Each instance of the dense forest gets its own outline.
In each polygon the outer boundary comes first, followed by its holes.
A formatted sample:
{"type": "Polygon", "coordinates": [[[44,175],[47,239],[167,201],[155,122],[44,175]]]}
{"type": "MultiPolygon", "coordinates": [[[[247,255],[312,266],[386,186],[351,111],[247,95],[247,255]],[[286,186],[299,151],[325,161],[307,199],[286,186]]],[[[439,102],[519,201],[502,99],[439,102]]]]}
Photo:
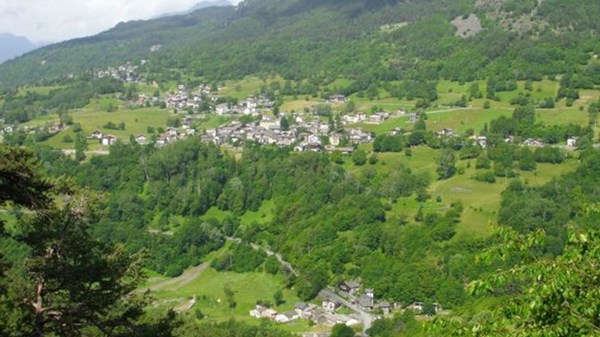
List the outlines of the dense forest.
{"type": "Polygon", "coordinates": [[[597,83],[599,65],[594,55],[600,52],[595,36],[599,29],[597,22],[598,8],[595,4],[578,0],[551,0],[519,7],[514,1],[507,1],[502,5],[492,1],[456,1],[432,0],[415,2],[393,1],[263,1],[243,1],[239,6],[203,9],[185,16],[168,17],[150,21],[125,23],[97,36],[65,42],[41,49],[0,67],[1,86],[6,87],[35,81],[55,79],[84,71],[142,59],[150,60],[145,70],[147,79],[176,79],[190,75],[199,76],[209,80],[240,78],[246,75],[277,73],[292,81],[315,81],[321,85],[342,76],[356,81],[357,88],[365,90],[370,84],[394,80],[433,80],[442,78],[463,81],[492,78],[498,81],[525,79],[538,80],[543,77],[571,73],[576,77],[574,86],[587,87],[597,83]],[[457,28],[450,23],[454,18],[467,17],[471,12],[477,15],[484,29],[467,38],[455,35],[457,28]]]}
{"type": "MultiPolygon", "coordinates": [[[[294,286],[300,298],[310,301],[322,287],[348,278],[359,277],[373,286],[379,296],[406,304],[416,300],[443,301],[447,307],[459,306],[473,296],[465,292],[464,283],[493,276],[497,270],[528,261],[551,261],[564,255],[570,232],[592,232],[597,226],[593,205],[598,205],[597,179],[600,175],[600,153],[596,150],[582,151],[582,163],[576,171],[540,187],[529,187],[516,179],[503,195],[500,223],[514,230],[513,236],[546,234],[532,242],[536,245],[504,259],[489,259],[489,264],[473,263],[482,250],[502,245],[506,237],[501,235],[484,240],[451,240],[463,206],[453,203],[445,213],[426,213],[419,219],[386,219],[384,200],[421,193],[431,178],[416,175],[406,168],[399,168],[388,176],[354,177],[322,154],[292,154],[276,148],[247,148],[240,162],[213,146],[205,146],[190,140],[159,150],[133,145],[115,146],[107,157],[94,157],[89,163],[79,164],[45,148],[37,149],[38,162],[57,180],[36,179],[23,189],[20,181],[5,173],[31,163],[26,152],[13,154],[11,148],[3,148],[6,160],[3,179],[3,199],[28,208],[45,210],[38,215],[68,225],[69,231],[51,226],[41,232],[39,227],[49,221],[22,214],[23,227],[9,229],[2,241],[8,264],[27,268],[8,277],[19,281],[10,287],[28,283],[26,276],[54,280],[59,288],[70,280],[54,273],[50,263],[68,263],[61,267],[105,271],[99,256],[112,256],[107,247],[116,247],[125,264],[134,263],[138,252],[146,249],[147,257],[141,265],[171,275],[177,275],[188,266],[196,264],[208,253],[222,247],[226,237],[236,235],[246,242],[263,243],[284,253],[300,270],[300,277],[288,274],[289,286],[294,286]],[[198,217],[214,205],[238,215],[257,208],[268,198],[276,204],[274,219],[270,223],[241,226],[236,216],[220,221],[198,217]],[[98,245],[98,251],[89,250],[90,265],[75,266],[85,260],[55,260],[43,252],[54,242],[67,254],[82,254],[78,248],[54,239],[54,235],[71,235],[78,240],[92,240],[85,246],[98,245]],[[54,210],[47,205],[50,192],[66,194],[72,200],[54,210]],[[173,236],[157,234],[170,229],[169,217],[182,214],[186,219],[173,236]],[[65,175],[73,176],[76,184],[89,192],[78,192],[61,181],[65,175]],[[149,223],[155,223],[159,232],[148,232],[149,223]],[[91,214],[68,213],[88,209],[91,214]],[[85,193],[83,199],[68,194],[85,193]],[[31,261],[24,265],[18,264],[24,259],[31,261]]],[[[287,273],[276,264],[272,266],[265,255],[241,245],[213,262],[216,269],[246,272],[263,266],[271,273],[287,273]]],[[[118,302],[139,280],[130,276],[131,269],[110,269],[115,282],[122,276],[134,283],[106,283],[117,296],[102,303],[120,313],[118,302]]],[[[386,329],[397,329],[397,323],[382,321],[374,326],[373,336],[384,336],[386,329]]],[[[517,296],[522,288],[509,285],[491,296],[517,296]]],[[[70,288],[71,296],[90,296],[74,285],[70,288]]],[[[9,307],[2,310],[26,310],[9,307]]],[[[403,315],[397,319],[412,319],[403,315]]]]}

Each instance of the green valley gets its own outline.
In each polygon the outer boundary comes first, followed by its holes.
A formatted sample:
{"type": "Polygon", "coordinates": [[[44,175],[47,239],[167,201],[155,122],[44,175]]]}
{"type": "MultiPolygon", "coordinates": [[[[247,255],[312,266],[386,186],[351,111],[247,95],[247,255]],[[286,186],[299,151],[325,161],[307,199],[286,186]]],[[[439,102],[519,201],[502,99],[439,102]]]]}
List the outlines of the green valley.
{"type": "Polygon", "coordinates": [[[600,168],[598,115],[600,111],[600,45],[598,41],[600,5],[579,0],[512,1],[466,0],[399,1],[395,0],[245,0],[234,6],[204,8],[184,14],[123,23],[98,35],[50,45],[0,65],[0,318],[0,336],[171,336],[361,336],[384,337],[423,336],[593,336],[598,334],[600,168]]]}

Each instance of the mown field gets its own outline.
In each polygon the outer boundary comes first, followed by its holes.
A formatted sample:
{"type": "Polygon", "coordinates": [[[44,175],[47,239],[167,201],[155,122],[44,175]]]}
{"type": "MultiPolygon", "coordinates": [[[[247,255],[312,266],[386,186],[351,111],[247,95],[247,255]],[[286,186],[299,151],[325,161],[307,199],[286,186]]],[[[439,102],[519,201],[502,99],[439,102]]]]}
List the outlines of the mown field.
{"type": "MultiPolygon", "coordinates": [[[[153,291],[152,294],[156,300],[149,309],[163,312],[167,309],[182,310],[193,298],[197,299],[194,305],[186,314],[195,317],[197,309],[204,315],[204,319],[219,322],[233,319],[253,324],[261,324],[261,320],[249,316],[249,311],[253,309],[258,302],[263,301],[273,303],[274,292],[281,289],[285,303],[273,307],[276,311],[281,312],[292,310],[295,304],[300,302],[293,289],[285,289],[284,281],[281,277],[259,272],[244,273],[220,272],[208,267],[201,272],[199,276],[191,280],[186,280],[186,284],[178,283],[153,291]],[[225,287],[229,287],[234,293],[233,298],[236,307],[230,307],[225,294],[225,287]]],[[[286,331],[301,332],[313,330],[307,321],[297,321],[291,324],[281,325],[286,331]]],[[[169,279],[154,275],[146,286],[155,286],[169,279]]]]}

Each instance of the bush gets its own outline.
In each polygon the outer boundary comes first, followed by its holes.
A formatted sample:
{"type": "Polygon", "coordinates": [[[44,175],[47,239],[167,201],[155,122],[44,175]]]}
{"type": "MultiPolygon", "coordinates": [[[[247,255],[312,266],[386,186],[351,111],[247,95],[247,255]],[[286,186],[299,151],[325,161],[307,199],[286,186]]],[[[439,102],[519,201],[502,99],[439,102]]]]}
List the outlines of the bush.
{"type": "Polygon", "coordinates": [[[479,157],[478,156],[475,167],[477,169],[490,169],[491,167],[491,162],[487,156],[483,155],[479,157]]]}
{"type": "Polygon", "coordinates": [[[536,162],[541,163],[546,163],[559,164],[564,161],[564,156],[560,149],[550,146],[546,146],[542,148],[537,148],[534,153],[534,157],[536,162]]]}
{"type": "Polygon", "coordinates": [[[496,181],[496,179],[494,173],[491,171],[487,170],[487,171],[478,172],[473,178],[478,181],[482,182],[491,183],[495,183],[496,181]]]}
{"type": "Polygon", "coordinates": [[[357,149],[352,156],[352,160],[355,165],[360,166],[366,164],[367,160],[367,154],[364,150],[360,149],[357,149]]]}
{"type": "Polygon", "coordinates": [[[103,128],[111,130],[117,130],[119,127],[114,122],[110,121],[109,121],[103,125],[103,128]]]}

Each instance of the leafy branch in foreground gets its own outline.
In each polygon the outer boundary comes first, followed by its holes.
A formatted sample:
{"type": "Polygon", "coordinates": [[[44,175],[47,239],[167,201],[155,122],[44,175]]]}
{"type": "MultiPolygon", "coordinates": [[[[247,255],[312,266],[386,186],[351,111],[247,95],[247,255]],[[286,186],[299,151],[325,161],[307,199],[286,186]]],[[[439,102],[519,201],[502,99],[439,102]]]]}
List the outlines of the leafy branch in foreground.
{"type": "Polygon", "coordinates": [[[539,258],[534,256],[534,248],[543,242],[544,235],[540,231],[527,235],[519,234],[510,229],[502,228],[499,232],[503,242],[483,255],[485,261],[495,256],[504,259],[516,255],[525,258],[507,271],[500,271],[485,279],[472,282],[468,287],[472,295],[495,293],[504,287],[517,285],[518,293],[507,305],[494,311],[486,317],[480,317],[467,323],[459,319],[449,320],[438,320],[432,329],[440,331],[451,331],[454,336],[529,336],[534,337],[591,336],[600,334],[600,309],[599,305],[600,291],[600,232],[593,230],[582,232],[572,230],[563,254],[555,258],[539,258]]]}

